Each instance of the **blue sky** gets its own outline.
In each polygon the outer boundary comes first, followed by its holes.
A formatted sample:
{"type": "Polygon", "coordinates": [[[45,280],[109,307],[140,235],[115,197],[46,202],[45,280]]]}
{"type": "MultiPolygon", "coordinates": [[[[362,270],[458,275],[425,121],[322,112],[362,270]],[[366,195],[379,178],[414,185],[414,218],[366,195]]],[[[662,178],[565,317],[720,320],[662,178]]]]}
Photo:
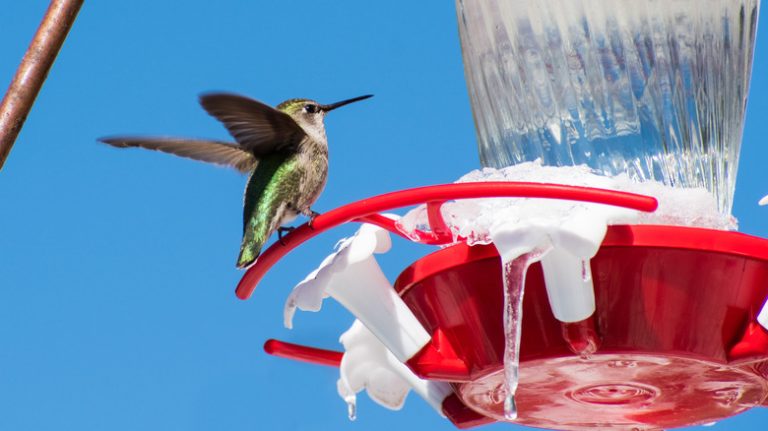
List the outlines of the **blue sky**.
{"type": "MultiPolygon", "coordinates": [[[[332,112],[327,121],[332,167],[327,189],[314,208],[322,212],[359,198],[409,187],[448,182],[478,166],[474,128],[464,81],[453,2],[267,1],[170,2],[140,1],[86,3],[0,176],[0,407],[0,430],[266,429],[380,430],[398,427],[454,428],[413,395],[402,412],[390,412],[360,396],[357,421],[350,423],[335,388],[337,370],[269,357],[260,351],[264,339],[272,337],[331,348],[352,320],[344,310],[328,302],[322,314],[299,314],[293,332],[282,328],[282,304],[287,294],[352,228],[344,227],[315,239],[274,267],[249,302],[237,300],[232,290],[242,274],[234,268],[241,230],[241,196],[245,178],[232,171],[149,152],[120,151],[96,144],[95,138],[117,132],[227,138],[226,131],[197,106],[197,94],[215,89],[240,92],[272,104],[294,97],[311,97],[325,103],[372,92],[375,98],[332,112]]],[[[768,210],[755,204],[767,192],[768,38],[763,28],[758,37],[734,211],[744,232],[768,238],[768,210]]],[[[0,18],[0,85],[8,84],[48,1],[30,0],[6,4],[0,18]]],[[[398,242],[381,263],[390,277],[429,249],[398,242]]],[[[750,430],[768,422],[768,409],[757,409],[707,429],[750,430]]]]}

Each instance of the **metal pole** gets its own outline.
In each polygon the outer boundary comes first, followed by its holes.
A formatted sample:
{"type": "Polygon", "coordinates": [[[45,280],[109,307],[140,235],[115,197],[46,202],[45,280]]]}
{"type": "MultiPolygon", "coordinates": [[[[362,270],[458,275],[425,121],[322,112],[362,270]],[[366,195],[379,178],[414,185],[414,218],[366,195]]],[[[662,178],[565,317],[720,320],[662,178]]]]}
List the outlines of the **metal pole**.
{"type": "Polygon", "coordinates": [[[0,168],[1,170],[42,85],[82,5],[84,0],[52,0],[38,29],[0,105],[0,168]]]}

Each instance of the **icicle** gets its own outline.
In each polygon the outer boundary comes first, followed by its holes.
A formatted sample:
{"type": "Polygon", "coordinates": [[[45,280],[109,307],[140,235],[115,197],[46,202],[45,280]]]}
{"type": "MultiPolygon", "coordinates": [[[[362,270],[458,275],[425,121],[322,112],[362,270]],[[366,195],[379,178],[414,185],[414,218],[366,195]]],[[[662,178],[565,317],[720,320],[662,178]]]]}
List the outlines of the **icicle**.
{"type": "Polygon", "coordinates": [[[342,399],[343,399],[347,406],[348,417],[350,421],[355,421],[357,417],[356,412],[356,391],[350,387],[349,384],[343,376],[337,382],[337,390],[342,399]]]}
{"type": "Polygon", "coordinates": [[[503,278],[504,290],[504,321],[505,341],[504,366],[506,396],[504,406],[505,419],[515,420],[517,416],[517,408],[514,397],[519,383],[519,355],[522,321],[524,289],[527,270],[532,263],[539,261],[548,249],[535,249],[535,250],[503,263],[504,274],[503,278]]]}

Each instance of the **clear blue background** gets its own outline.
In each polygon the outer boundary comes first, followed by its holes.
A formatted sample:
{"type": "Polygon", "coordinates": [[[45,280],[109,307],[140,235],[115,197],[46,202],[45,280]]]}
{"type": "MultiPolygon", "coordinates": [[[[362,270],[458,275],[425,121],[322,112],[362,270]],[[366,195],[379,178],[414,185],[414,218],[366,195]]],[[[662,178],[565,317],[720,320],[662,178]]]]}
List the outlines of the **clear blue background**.
{"type": "MultiPolygon", "coordinates": [[[[335,111],[327,120],[332,166],[327,189],[314,208],[322,212],[359,198],[403,188],[452,181],[478,165],[474,129],[464,81],[453,1],[216,1],[167,2],[145,1],[86,3],[0,176],[0,430],[213,430],[308,429],[317,430],[454,429],[413,394],[402,412],[389,412],[360,395],[358,421],[350,423],[335,388],[337,370],[273,358],[262,353],[261,344],[269,336],[333,349],[351,317],[329,301],[321,314],[300,313],[294,332],[282,328],[282,304],[289,290],[329,252],[337,239],[353,231],[349,226],[321,236],[281,262],[268,274],[250,301],[237,301],[232,290],[242,274],[234,268],[241,230],[241,196],[245,178],[232,171],[150,152],[117,150],[95,143],[97,137],[118,132],[228,138],[225,130],[197,106],[197,93],[212,90],[238,91],[272,104],[293,97],[312,97],[325,103],[372,92],[376,98],[335,111]]],[[[768,38],[763,30],[758,38],[734,212],[743,232],[768,237],[768,210],[755,204],[767,192],[768,38]]],[[[0,17],[0,87],[9,82],[48,2],[28,0],[4,3],[0,17]]],[[[382,264],[392,279],[409,262],[429,250],[399,241],[382,264]]],[[[719,424],[709,430],[757,430],[768,424],[768,409],[757,409],[719,424]]]]}

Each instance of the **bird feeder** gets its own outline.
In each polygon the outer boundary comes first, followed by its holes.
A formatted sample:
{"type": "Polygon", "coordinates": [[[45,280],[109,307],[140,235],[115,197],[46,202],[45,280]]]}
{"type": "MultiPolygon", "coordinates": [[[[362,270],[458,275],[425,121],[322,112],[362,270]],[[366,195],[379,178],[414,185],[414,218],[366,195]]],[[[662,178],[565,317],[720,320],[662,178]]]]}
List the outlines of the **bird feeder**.
{"type": "MultiPolygon", "coordinates": [[[[661,214],[664,198],[635,189],[560,184],[543,181],[477,181],[417,188],[372,197],[323,213],[268,248],[246,272],[235,292],[246,300],[269,269],[286,254],[313,237],[343,223],[356,222],[440,249],[408,265],[391,284],[371,257],[385,248],[374,236],[349,241],[304,282],[307,289],[323,283],[324,291],[345,306],[381,345],[381,361],[460,429],[504,421],[536,427],[567,430],[608,429],[654,430],[710,423],[759,406],[768,407],[768,240],[699,222],[677,223],[640,215],[621,223],[623,214],[661,214]],[[478,198],[524,202],[544,212],[550,201],[565,207],[568,217],[551,222],[475,207],[478,198]],[[457,222],[461,202],[489,226],[484,241],[478,241],[457,222]],[[420,222],[413,226],[383,213],[420,204],[420,222]],[[520,274],[518,290],[509,287],[515,271],[520,274]],[[326,269],[343,260],[346,272],[326,269]]],[[[723,220],[729,220],[758,11],[758,0],[582,1],[458,0],[457,5],[464,60],[483,164],[494,168],[531,163],[557,170],[583,165],[589,172],[641,184],[652,183],[705,192],[723,220]]],[[[264,345],[267,353],[320,364],[344,366],[346,353],[270,340],[264,345]]]]}

